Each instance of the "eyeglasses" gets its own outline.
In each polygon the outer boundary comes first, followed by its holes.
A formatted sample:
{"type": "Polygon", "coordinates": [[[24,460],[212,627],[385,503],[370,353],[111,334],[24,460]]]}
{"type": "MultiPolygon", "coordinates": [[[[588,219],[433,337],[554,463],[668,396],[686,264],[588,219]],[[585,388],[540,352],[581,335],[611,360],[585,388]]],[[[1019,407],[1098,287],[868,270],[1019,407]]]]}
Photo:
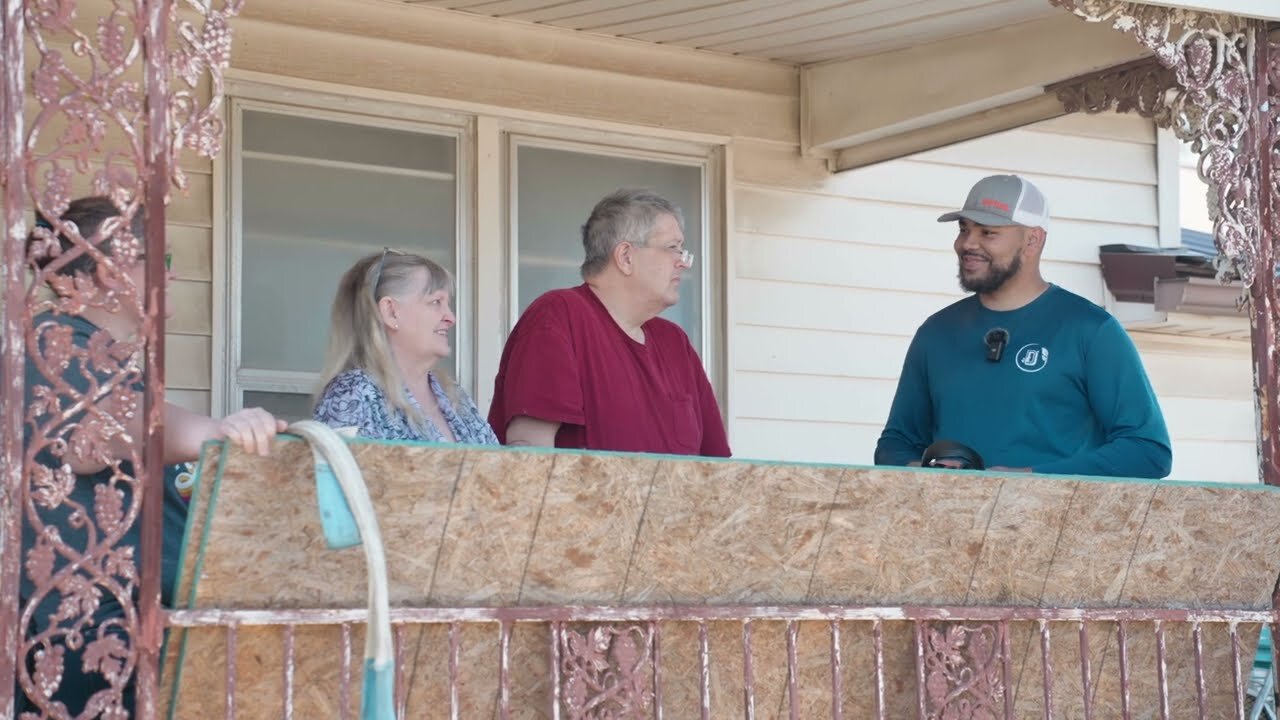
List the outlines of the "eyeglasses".
{"type": "MultiPolygon", "coordinates": [[[[658,248],[654,248],[664,250],[675,255],[678,263],[682,265],[687,269],[693,266],[695,257],[693,253],[686,249],[676,247],[658,248]]],[[[639,247],[653,247],[655,246],[639,245],[639,247]]]]}
{"type": "Polygon", "coordinates": [[[687,269],[692,268],[694,260],[694,256],[692,252],[686,249],[675,247],[664,248],[676,256],[678,263],[682,265],[687,269]]]}
{"type": "Polygon", "coordinates": [[[403,254],[399,251],[385,246],[380,257],[370,285],[370,289],[371,297],[376,305],[378,300],[377,290],[384,267],[386,257],[388,253],[403,254]]]}

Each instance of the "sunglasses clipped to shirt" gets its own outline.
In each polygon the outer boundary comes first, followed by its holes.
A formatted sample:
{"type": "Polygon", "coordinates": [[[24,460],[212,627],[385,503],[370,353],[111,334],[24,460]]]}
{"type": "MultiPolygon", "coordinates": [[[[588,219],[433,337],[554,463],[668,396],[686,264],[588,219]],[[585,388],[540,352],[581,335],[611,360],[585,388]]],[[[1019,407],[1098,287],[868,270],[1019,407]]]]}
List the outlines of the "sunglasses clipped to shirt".
{"type": "MultiPolygon", "coordinates": [[[[171,252],[166,252],[164,255],[164,265],[166,271],[172,271],[172,264],[173,256],[171,252]]],[[[145,260],[146,255],[143,253],[138,256],[138,260],[141,261],[145,260]]]]}

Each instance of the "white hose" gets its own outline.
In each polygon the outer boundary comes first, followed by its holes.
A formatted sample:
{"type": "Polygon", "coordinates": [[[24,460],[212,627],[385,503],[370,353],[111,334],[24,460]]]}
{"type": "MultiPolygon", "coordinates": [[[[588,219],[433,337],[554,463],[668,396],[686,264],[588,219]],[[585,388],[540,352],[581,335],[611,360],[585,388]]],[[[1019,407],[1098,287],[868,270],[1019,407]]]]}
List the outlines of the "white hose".
{"type": "MultiPolygon", "coordinates": [[[[357,525],[365,555],[368,577],[368,619],[365,648],[366,666],[370,661],[382,677],[389,677],[394,669],[394,651],[389,613],[389,596],[384,548],[376,516],[361,472],[344,439],[333,429],[323,423],[312,420],[302,420],[289,425],[288,432],[301,436],[310,443],[317,463],[325,462],[330,466],[339,483],[357,525]]],[[[371,702],[390,711],[390,698],[372,700],[377,688],[370,687],[370,675],[366,672],[363,706],[368,709],[371,702]]],[[[391,718],[394,712],[378,711],[376,716],[391,718]]]]}

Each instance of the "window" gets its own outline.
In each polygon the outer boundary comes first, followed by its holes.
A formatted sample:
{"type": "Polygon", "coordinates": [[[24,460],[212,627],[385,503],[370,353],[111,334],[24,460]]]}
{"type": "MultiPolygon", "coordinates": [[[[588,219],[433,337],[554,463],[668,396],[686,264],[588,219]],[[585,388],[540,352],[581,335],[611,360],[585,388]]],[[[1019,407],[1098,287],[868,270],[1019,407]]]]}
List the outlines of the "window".
{"type": "Polygon", "coordinates": [[[646,152],[575,142],[560,142],[512,135],[512,251],[515,256],[516,313],[511,322],[544,291],[581,284],[582,227],[597,202],[608,193],[623,187],[645,187],[674,202],[685,216],[685,247],[695,255],[694,268],[683,276],[679,303],[669,308],[661,315],[682,327],[700,353],[709,350],[704,331],[708,300],[708,277],[717,259],[709,258],[708,221],[703,210],[709,206],[707,153],[685,155],[654,151],[646,152]]]}
{"type": "Polygon", "coordinates": [[[460,250],[459,153],[460,130],[307,111],[255,102],[238,102],[233,105],[234,158],[231,173],[233,220],[232,284],[235,309],[231,319],[234,371],[231,381],[232,407],[260,405],[290,420],[308,416],[327,347],[330,308],[341,274],[360,257],[381,251],[384,246],[424,254],[458,274],[460,250]]]}
{"type": "Polygon", "coordinates": [[[425,254],[455,272],[457,323],[449,369],[486,412],[503,343],[522,311],[543,291],[580,284],[581,226],[600,197],[620,187],[647,187],[667,197],[684,211],[686,248],[697,256],[692,270],[684,274],[680,302],[663,315],[684,327],[716,384],[722,355],[723,289],[723,162],[715,144],[454,112],[398,101],[351,97],[323,91],[285,89],[265,83],[233,80],[230,86],[228,148],[226,170],[226,244],[215,263],[215,289],[226,312],[215,316],[214,344],[221,349],[215,386],[214,413],[260,405],[289,420],[309,417],[327,349],[330,309],[341,274],[359,258],[387,247],[425,254]]]}
{"type": "Polygon", "coordinates": [[[703,294],[707,242],[703,216],[703,200],[705,193],[705,161],[701,158],[680,158],[653,154],[646,156],[610,154],[605,149],[579,144],[541,145],[534,140],[515,137],[514,142],[514,202],[512,230],[516,266],[517,312],[522,312],[539,295],[551,289],[581,284],[579,268],[583,258],[581,228],[597,201],[613,190],[623,188],[650,188],[681,208],[684,218],[685,247],[695,254],[694,266],[682,282],[680,302],[662,314],[683,327],[697,349],[702,350],[703,294]]]}

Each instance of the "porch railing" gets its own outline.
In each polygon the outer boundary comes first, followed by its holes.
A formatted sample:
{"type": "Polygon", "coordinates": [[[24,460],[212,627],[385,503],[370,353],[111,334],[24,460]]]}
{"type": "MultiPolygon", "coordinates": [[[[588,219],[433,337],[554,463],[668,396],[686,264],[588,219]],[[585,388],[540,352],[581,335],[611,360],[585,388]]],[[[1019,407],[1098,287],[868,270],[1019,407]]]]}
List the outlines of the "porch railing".
{"type": "MultiPolygon", "coordinates": [[[[1092,480],[675,459],[614,454],[482,449],[352,441],[386,540],[397,650],[396,702],[404,717],[599,718],[719,717],[780,718],[1248,718],[1255,705],[1249,690],[1261,627],[1277,620],[1270,608],[1280,551],[1252,518],[1280,509],[1280,492],[1273,488],[1092,480]]],[[[351,647],[363,636],[363,570],[360,552],[325,550],[308,485],[311,475],[306,444],[284,441],[271,458],[210,451],[194,484],[188,545],[177,592],[187,608],[170,611],[162,696],[175,717],[354,717],[359,682],[352,679],[351,647]],[[294,499],[287,507],[262,501],[262,487],[281,489],[294,499]]]]}
{"type": "MultiPolygon", "coordinates": [[[[1139,718],[1144,717],[1251,718],[1262,703],[1274,718],[1274,699],[1257,696],[1265,673],[1253,674],[1260,625],[1276,620],[1271,612],[1132,609],[1112,610],[993,607],[672,607],[407,608],[393,611],[397,652],[396,699],[399,717],[661,718],[665,717],[828,718],[1139,718]]],[[[189,610],[170,613],[176,646],[182,630],[217,634],[223,651],[221,682],[201,666],[203,692],[178,700],[172,716],[244,718],[356,717],[359,688],[352,669],[352,641],[363,629],[364,610],[189,610]],[[245,673],[240,636],[253,632],[260,656],[267,636],[278,638],[278,665],[245,673]],[[337,683],[301,686],[300,633],[306,633],[308,673],[327,662],[337,683]]]]}

